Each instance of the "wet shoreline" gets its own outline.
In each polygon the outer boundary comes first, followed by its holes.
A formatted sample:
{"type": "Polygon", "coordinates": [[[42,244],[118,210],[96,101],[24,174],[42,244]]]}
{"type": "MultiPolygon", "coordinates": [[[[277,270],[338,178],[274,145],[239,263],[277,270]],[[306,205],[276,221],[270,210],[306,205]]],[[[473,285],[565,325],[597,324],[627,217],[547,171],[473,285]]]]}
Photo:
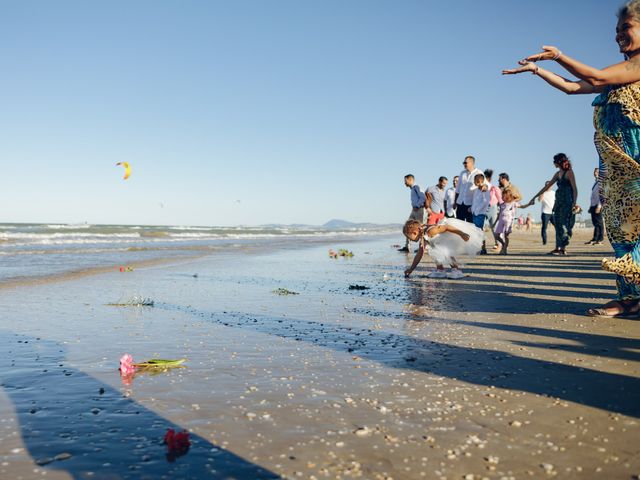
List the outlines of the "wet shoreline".
{"type": "Polygon", "coordinates": [[[612,278],[597,265],[608,250],[582,247],[578,232],[572,257],[546,257],[535,235],[517,234],[508,258],[491,255],[467,262],[464,280],[427,280],[428,263],[423,263],[408,281],[401,276],[412,256],[396,252],[390,237],[352,243],[336,242],[282,249],[247,249],[185,259],[177,263],[140,266],[130,273],[108,272],[65,281],[0,290],[3,346],[0,358],[0,475],[18,478],[116,478],[462,478],[628,478],[639,471],[640,365],[640,321],[617,319],[591,319],[580,314],[586,307],[606,301],[614,294],[612,278]],[[157,375],[139,375],[128,386],[121,381],[116,366],[123,352],[137,359],[187,357],[186,368],[157,375]],[[190,431],[194,443],[186,454],[168,461],[162,439],[167,428],[190,431]],[[108,303],[136,296],[153,298],[154,307],[111,307],[108,303]],[[329,259],[326,250],[345,246],[355,253],[353,259],[329,259]],[[276,295],[278,287],[299,295],[276,295]],[[368,287],[364,290],[349,290],[353,284],[368,287]]]}

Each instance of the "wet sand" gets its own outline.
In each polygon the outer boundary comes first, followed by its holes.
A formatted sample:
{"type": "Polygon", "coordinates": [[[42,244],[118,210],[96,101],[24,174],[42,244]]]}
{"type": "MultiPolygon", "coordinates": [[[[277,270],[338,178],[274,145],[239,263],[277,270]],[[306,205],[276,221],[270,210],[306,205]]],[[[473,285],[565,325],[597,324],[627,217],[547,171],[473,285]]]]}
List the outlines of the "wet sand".
{"type": "Polygon", "coordinates": [[[212,478],[521,479],[526,478],[625,479],[640,474],[640,321],[588,318],[581,314],[590,306],[603,303],[615,295],[613,277],[599,268],[599,260],[610,253],[608,246],[584,246],[588,231],[577,231],[568,257],[548,257],[536,234],[514,233],[510,256],[484,255],[468,263],[462,280],[426,279],[427,261],[407,281],[401,274],[412,259],[390,247],[401,239],[375,238],[369,242],[335,243],[293,249],[230,251],[169,264],[147,265],[125,274],[115,271],[45,283],[9,286],[0,290],[0,478],[212,478]],[[129,386],[122,383],[116,367],[123,352],[137,359],[188,357],[187,368],[156,375],[138,375],[129,386]],[[192,432],[190,452],[169,462],[162,439],[168,427],[192,432]],[[125,303],[135,297],[153,298],[154,307],[112,307],[107,303],[125,303]],[[328,259],[328,247],[353,249],[354,258],[328,259]],[[275,295],[283,287],[300,295],[275,295]],[[367,290],[349,290],[349,285],[364,285],[367,290]]]}

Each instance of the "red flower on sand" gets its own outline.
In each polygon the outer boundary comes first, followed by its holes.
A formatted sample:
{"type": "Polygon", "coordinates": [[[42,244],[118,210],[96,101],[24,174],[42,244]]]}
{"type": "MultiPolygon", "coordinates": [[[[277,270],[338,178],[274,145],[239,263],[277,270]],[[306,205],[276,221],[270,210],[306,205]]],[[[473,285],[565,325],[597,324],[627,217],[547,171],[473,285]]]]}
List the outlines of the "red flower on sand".
{"type": "Polygon", "coordinates": [[[184,455],[188,452],[190,445],[189,433],[185,430],[177,433],[172,429],[167,429],[164,439],[164,443],[167,445],[167,457],[168,461],[173,462],[178,457],[184,455]]]}

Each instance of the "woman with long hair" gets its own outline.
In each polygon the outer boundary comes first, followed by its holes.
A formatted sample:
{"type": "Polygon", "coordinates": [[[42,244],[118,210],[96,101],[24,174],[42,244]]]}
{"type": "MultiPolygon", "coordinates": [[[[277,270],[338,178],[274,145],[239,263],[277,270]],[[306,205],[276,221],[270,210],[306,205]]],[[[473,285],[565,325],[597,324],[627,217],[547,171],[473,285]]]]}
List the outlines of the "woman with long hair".
{"type": "Polygon", "coordinates": [[[600,158],[600,175],[599,182],[603,208],[603,214],[608,237],[614,249],[616,260],[603,260],[603,268],[616,274],[617,298],[598,308],[592,308],[587,311],[587,315],[608,317],[639,316],[640,306],[640,0],[631,0],[619,10],[615,39],[624,57],[623,61],[602,69],[594,68],[568,56],[554,46],[543,46],[542,51],[519,61],[519,68],[504,70],[503,74],[510,75],[529,72],[539,77],[553,87],[568,94],[599,94],[592,103],[594,107],[595,145],[600,158]],[[537,64],[543,61],[554,61],[579,79],[574,82],[541,67],[537,64]]]}
{"type": "Polygon", "coordinates": [[[555,174],[533,198],[526,206],[530,206],[534,204],[536,199],[548,190],[555,184],[557,184],[557,189],[555,195],[555,201],[553,209],[553,222],[555,227],[556,247],[548,254],[557,255],[566,255],[566,248],[569,244],[572,234],[575,218],[576,203],[578,194],[575,179],[570,160],[564,153],[558,153],[553,158],[554,166],[559,169],[555,174]]]}

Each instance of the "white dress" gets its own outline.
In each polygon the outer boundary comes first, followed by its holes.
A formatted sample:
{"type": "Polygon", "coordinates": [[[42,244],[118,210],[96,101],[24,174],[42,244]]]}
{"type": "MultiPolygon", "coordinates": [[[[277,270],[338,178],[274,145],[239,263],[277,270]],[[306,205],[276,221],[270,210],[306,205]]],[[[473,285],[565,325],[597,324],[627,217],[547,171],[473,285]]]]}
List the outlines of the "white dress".
{"type": "Polygon", "coordinates": [[[426,250],[428,254],[436,263],[445,265],[457,262],[452,262],[452,257],[457,257],[461,255],[465,255],[474,258],[481,249],[485,236],[483,231],[475,226],[471,223],[452,218],[447,218],[438,224],[448,224],[469,235],[469,241],[464,241],[459,235],[449,232],[445,232],[430,238],[426,233],[429,227],[425,230],[426,250]]]}

